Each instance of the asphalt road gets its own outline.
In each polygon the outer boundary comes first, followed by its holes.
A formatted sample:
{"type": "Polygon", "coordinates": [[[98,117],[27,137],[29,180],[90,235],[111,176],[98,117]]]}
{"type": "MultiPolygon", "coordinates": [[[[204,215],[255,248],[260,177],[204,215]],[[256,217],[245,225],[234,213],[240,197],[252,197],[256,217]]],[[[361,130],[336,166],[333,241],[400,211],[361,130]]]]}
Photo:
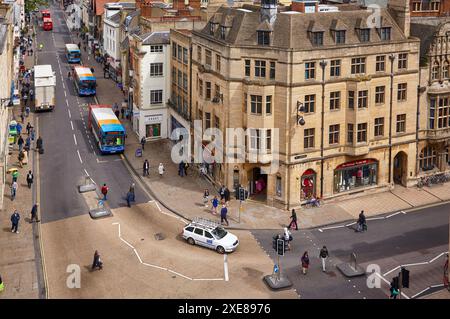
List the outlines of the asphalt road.
{"type": "MultiPolygon", "coordinates": [[[[125,196],[133,180],[119,155],[100,155],[92,133],[88,129],[88,113],[87,104],[95,104],[94,97],[79,97],[75,94],[73,84],[67,77],[70,68],[65,57],[65,43],[74,43],[71,38],[61,10],[53,6],[51,11],[54,25],[53,31],[47,31],[37,28],[37,43],[44,43],[44,49],[38,53],[38,64],[51,64],[57,78],[56,99],[56,106],[53,112],[40,113],[38,117],[40,134],[43,139],[45,154],[40,156],[41,213],[43,222],[49,222],[88,213],[88,208],[82,196],[78,192],[78,185],[84,182],[86,176],[89,175],[99,187],[105,182],[109,188],[108,204],[112,209],[126,205],[125,196]]],[[[136,183],[136,203],[147,202],[149,199],[136,183]]]]}
{"type": "MultiPolygon", "coordinates": [[[[382,275],[400,265],[430,261],[436,256],[448,250],[449,238],[449,219],[450,203],[409,213],[396,215],[386,219],[368,221],[368,231],[363,233],[356,233],[352,227],[346,227],[331,229],[326,229],[321,232],[317,229],[293,231],[293,238],[292,251],[288,251],[281,259],[282,270],[293,283],[295,288],[302,298],[364,298],[368,299],[377,298],[387,298],[389,283],[399,271],[392,271],[384,277],[386,281],[382,280],[380,289],[368,287],[365,276],[351,279],[345,278],[335,266],[343,262],[348,262],[352,253],[356,253],[358,263],[365,268],[371,264],[379,265],[382,275]],[[320,259],[318,258],[319,250],[325,244],[330,252],[327,274],[322,272],[320,259]],[[307,275],[301,274],[300,265],[300,258],[304,251],[308,251],[310,258],[310,268],[307,275]]],[[[429,286],[441,283],[441,271],[444,260],[443,256],[430,264],[407,267],[411,276],[410,289],[404,291],[407,296],[411,297],[429,286]]],[[[272,246],[273,231],[257,230],[252,232],[263,248],[275,262],[276,256],[272,246]]]]}

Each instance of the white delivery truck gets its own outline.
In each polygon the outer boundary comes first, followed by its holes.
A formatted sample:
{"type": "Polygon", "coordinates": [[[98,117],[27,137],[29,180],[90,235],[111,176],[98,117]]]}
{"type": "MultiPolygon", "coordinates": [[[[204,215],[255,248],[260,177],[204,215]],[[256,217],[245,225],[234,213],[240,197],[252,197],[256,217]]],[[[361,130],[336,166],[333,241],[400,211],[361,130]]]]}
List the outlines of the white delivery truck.
{"type": "Polygon", "coordinates": [[[35,107],[35,111],[46,110],[52,110],[55,106],[56,78],[55,74],[53,71],[51,65],[34,65],[34,81],[35,107]]]}

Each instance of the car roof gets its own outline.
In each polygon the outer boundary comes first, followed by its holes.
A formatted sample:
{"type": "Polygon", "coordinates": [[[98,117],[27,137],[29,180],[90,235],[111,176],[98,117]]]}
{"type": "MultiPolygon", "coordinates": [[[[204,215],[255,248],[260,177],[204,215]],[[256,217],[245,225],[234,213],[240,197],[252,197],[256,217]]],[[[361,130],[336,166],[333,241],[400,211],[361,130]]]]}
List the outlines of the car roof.
{"type": "Polygon", "coordinates": [[[221,225],[220,223],[215,221],[204,218],[199,217],[195,217],[190,224],[185,227],[193,226],[199,228],[205,229],[211,231],[218,227],[222,226],[221,225]]]}

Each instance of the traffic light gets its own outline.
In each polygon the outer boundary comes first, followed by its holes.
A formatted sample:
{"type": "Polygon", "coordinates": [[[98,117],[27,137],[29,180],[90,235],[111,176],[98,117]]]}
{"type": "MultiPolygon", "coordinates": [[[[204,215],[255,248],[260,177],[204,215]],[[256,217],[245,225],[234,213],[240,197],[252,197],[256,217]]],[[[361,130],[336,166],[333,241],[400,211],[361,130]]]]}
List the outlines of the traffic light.
{"type": "Polygon", "coordinates": [[[409,288],[409,273],[410,271],[403,267],[401,269],[402,283],[402,287],[405,288],[409,288]]]}
{"type": "Polygon", "coordinates": [[[281,256],[284,256],[285,248],[285,241],[282,239],[277,239],[277,254],[281,256]]]}
{"type": "Polygon", "coordinates": [[[248,192],[245,188],[241,187],[240,187],[236,189],[236,199],[240,200],[241,201],[245,201],[248,197],[248,192]]]}

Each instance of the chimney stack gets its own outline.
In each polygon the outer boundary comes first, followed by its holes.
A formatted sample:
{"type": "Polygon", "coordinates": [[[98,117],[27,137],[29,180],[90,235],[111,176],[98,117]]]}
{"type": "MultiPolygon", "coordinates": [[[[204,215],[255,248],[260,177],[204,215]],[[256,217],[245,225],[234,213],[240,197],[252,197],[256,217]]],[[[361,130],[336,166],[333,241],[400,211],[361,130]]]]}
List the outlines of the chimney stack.
{"type": "Polygon", "coordinates": [[[395,19],[397,24],[399,25],[406,37],[410,37],[410,0],[388,0],[388,8],[391,13],[395,19]]]}

